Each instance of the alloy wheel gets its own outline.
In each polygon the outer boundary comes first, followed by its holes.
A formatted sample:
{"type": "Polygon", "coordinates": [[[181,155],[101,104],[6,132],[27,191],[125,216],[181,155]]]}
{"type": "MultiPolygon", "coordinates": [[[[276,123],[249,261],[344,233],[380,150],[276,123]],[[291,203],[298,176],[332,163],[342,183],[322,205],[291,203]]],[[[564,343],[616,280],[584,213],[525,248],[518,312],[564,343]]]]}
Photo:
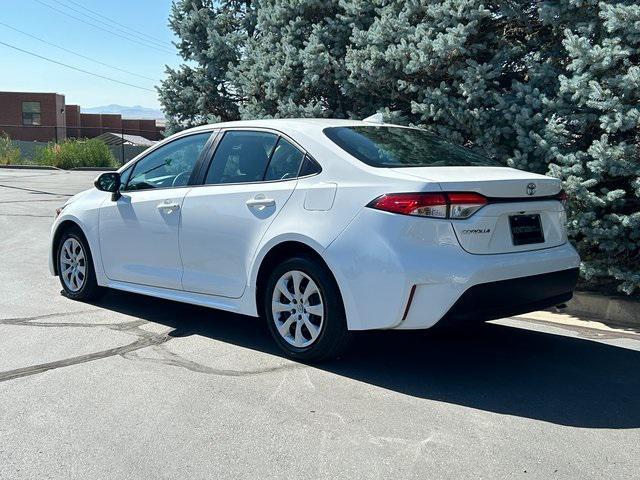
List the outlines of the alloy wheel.
{"type": "Polygon", "coordinates": [[[306,348],[315,342],[321,333],[324,323],[324,303],[320,290],[314,281],[305,273],[294,269],[282,275],[275,285],[271,304],[272,316],[277,331],[284,340],[291,345],[298,348],[306,348]]]}
{"type": "Polygon", "coordinates": [[[65,240],[60,250],[59,256],[60,264],[60,275],[66,287],[73,292],[77,292],[82,289],[86,280],[86,256],[83,248],[80,242],[71,236],[65,240]]]}

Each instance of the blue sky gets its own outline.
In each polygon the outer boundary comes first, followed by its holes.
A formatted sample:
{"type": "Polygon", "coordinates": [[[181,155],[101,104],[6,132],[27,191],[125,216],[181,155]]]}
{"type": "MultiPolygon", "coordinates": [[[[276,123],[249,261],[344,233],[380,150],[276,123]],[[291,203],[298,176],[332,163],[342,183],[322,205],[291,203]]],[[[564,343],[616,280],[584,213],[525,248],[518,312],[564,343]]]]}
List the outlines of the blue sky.
{"type": "MultiPolygon", "coordinates": [[[[175,66],[181,63],[171,42],[175,39],[167,24],[172,0],[2,0],[0,15],[0,41],[88,71],[153,90],[164,75],[165,65],[175,66]],[[150,78],[141,78],[94,63],[14,31],[2,23],[101,62],[150,78]],[[94,26],[88,25],[49,8],[45,4],[126,37],[114,36],[94,26]],[[82,8],[84,7],[129,28],[125,28],[82,8]],[[134,35],[143,45],[127,40],[127,33],[134,35]]],[[[90,107],[110,104],[135,105],[157,108],[159,103],[155,92],[118,84],[59,66],[0,44],[0,91],[33,91],[65,93],[67,103],[90,107]]]]}

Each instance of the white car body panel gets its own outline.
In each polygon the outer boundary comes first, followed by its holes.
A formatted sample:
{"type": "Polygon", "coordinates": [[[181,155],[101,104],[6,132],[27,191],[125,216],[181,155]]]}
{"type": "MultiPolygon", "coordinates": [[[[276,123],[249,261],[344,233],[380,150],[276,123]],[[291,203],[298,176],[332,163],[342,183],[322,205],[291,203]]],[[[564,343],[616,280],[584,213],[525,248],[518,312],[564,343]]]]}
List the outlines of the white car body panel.
{"type": "Polygon", "coordinates": [[[348,314],[350,329],[430,328],[442,317],[465,290],[474,285],[517,277],[527,276],[574,268],[579,265],[579,257],[573,248],[567,243],[558,247],[532,252],[512,253],[501,255],[471,255],[460,247],[450,221],[442,220],[423,222],[423,218],[398,215],[365,208],[350,227],[325,251],[324,257],[344,286],[343,293],[355,300],[346,303],[355,307],[348,314]],[[407,304],[410,288],[414,285],[418,286],[407,318],[402,322],[403,311],[407,304]],[[357,249],[351,247],[355,244],[359,245],[357,249]]]}
{"type": "Polygon", "coordinates": [[[329,182],[320,182],[309,187],[306,192],[304,200],[304,209],[311,211],[327,211],[331,209],[334,202],[338,184],[329,182]]]}
{"type": "MultiPolygon", "coordinates": [[[[435,325],[465,291],[478,284],[577,268],[580,258],[566,239],[564,209],[558,200],[489,204],[464,221],[407,216],[370,209],[365,206],[381,194],[407,192],[474,191],[490,197],[523,197],[530,182],[536,182],[536,198],[556,195],[560,190],[559,180],[509,168],[491,167],[468,167],[373,168],[348,154],[321,133],[325,127],[367,125],[363,122],[344,120],[293,119],[234,122],[200,127],[181,134],[230,128],[255,130],[265,129],[286,135],[321,165],[321,173],[295,180],[187,187],[130,192],[113,202],[110,194],[92,189],[72,198],[53,224],[49,267],[54,274],[53,254],[57,229],[64,222],[73,222],[81,228],[92,250],[98,285],[251,315],[258,315],[256,296],[258,272],[265,257],[273,248],[285,242],[299,242],[316,252],[326,263],[339,285],[350,330],[428,328],[435,325]],[[515,246],[510,242],[508,216],[517,212],[540,213],[545,237],[543,244],[515,246]],[[257,209],[245,203],[262,195],[276,205],[257,209]],[[181,207],[164,215],[156,207],[167,200],[181,207]],[[491,230],[485,234],[466,234],[464,230],[491,230]]],[[[121,172],[144,156],[147,152],[122,167],[121,172]]],[[[151,148],[161,148],[170,138],[151,148]]]]}
{"type": "MultiPolygon", "coordinates": [[[[563,206],[556,200],[520,203],[516,202],[494,203],[485,206],[468,219],[452,221],[454,228],[461,245],[467,252],[477,254],[493,254],[537,250],[561,245],[567,241],[565,228],[566,218],[563,206]],[[509,216],[516,214],[539,214],[546,240],[542,243],[516,246],[511,241],[509,216]]],[[[438,183],[442,191],[457,192],[473,191],[494,199],[520,198],[527,192],[528,184],[536,184],[536,197],[550,197],[558,194],[561,189],[560,182],[556,179],[511,168],[497,167],[413,167],[396,169],[402,173],[438,183]]]]}
{"type": "MultiPolygon", "coordinates": [[[[56,248],[54,243],[55,235],[60,225],[66,222],[77,225],[84,233],[89,245],[91,252],[100,252],[99,235],[98,231],[99,223],[99,208],[106,199],[111,195],[94,189],[90,189],[73,196],[67,200],[61,213],[55,220],[51,229],[51,245],[49,251],[48,262],[50,273],[55,274],[54,256],[56,248]]],[[[102,263],[99,255],[93,255],[94,267],[98,278],[104,278],[102,263]]]]}
{"type": "Polygon", "coordinates": [[[566,216],[563,206],[557,201],[539,201],[541,202],[511,203],[500,203],[487,205],[481,209],[474,215],[467,219],[453,221],[452,224],[463,249],[470,253],[477,254],[497,254],[539,250],[558,246],[566,243],[567,239],[565,226],[566,222],[566,216]],[[516,245],[512,243],[509,221],[509,216],[515,214],[540,215],[544,236],[544,242],[538,244],[516,245]]]}
{"type": "Polygon", "coordinates": [[[409,168],[396,168],[392,170],[425,180],[439,183],[442,189],[448,191],[469,191],[470,188],[477,192],[490,197],[521,197],[526,191],[527,184],[535,181],[537,189],[537,196],[548,196],[557,194],[560,190],[560,182],[556,179],[542,175],[505,167],[411,167],[409,168]]]}
{"type": "Polygon", "coordinates": [[[165,189],[125,192],[117,202],[106,200],[100,208],[99,223],[99,236],[101,248],[101,257],[105,273],[109,280],[167,288],[180,289],[180,273],[181,265],[178,240],[182,204],[188,188],[165,189]]]}
{"type": "Polygon", "coordinates": [[[180,242],[180,250],[183,264],[182,287],[185,291],[235,298],[240,298],[246,288],[250,263],[262,238],[271,224],[285,206],[297,183],[295,179],[290,181],[202,186],[194,188],[188,193],[184,201],[180,242]],[[273,201],[273,205],[261,205],[260,201],[273,201]],[[258,204],[250,203],[257,200],[258,204]]]}

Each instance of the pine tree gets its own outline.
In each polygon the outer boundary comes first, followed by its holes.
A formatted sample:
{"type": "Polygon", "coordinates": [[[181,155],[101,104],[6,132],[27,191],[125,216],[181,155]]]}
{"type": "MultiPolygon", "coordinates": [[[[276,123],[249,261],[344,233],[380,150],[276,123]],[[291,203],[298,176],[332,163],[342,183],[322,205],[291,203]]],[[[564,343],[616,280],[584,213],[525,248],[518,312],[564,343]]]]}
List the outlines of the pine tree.
{"type": "Polygon", "coordinates": [[[241,116],[246,118],[269,117],[347,117],[354,101],[346,96],[343,88],[345,81],[344,59],[351,29],[337,0],[262,0],[258,4],[254,34],[248,39],[242,61],[230,68],[230,77],[246,101],[241,106],[241,116]]]}
{"type": "Polygon", "coordinates": [[[407,122],[428,128],[449,139],[473,147],[482,147],[486,153],[506,161],[518,145],[514,129],[519,112],[517,102],[527,103],[526,88],[522,87],[527,71],[527,53],[535,35],[527,30],[533,16],[531,4],[524,2],[490,2],[478,0],[453,0],[412,2],[376,0],[375,19],[365,28],[355,26],[346,60],[350,82],[354,89],[367,91],[371,94],[373,108],[387,107],[390,111],[400,111],[407,122]]]}
{"type": "Polygon", "coordinates": [[[565,66],[559,77],[559,86],[554,105],[555,113],[544,135],[551,148],[552,155],[550,173],[564,180],[565,187],[572,197],[569,232],[583,259],[582,273],[586,281],[602,288],[617,285],[620,290],[629,294],[640,287],[640,8],[636,1],[589,1],[565,2],[546,2],[541,8],[541,18],[554,29],[562,43],[565,66]]]}
{"type": "Polygon", "coordinates": [[[219,121],[235,120],[239,118],[239,105],[243,100],[236,87],[228,78],[229,66],[236,64],[240,61],[242,49],[253,32],[255,12],[251,0],[228,0],[217,2],[210,0],[182,0],[173,4],[168,24],[181,40],[177,45],[178,52],[187,63],[176,69],[166,68],[167,77],[158,88],[161,103],[169,120],[168,130],[171,132],[197,125],[219,121]]]}
{"type": "Polygon", "coordinates": [[[482,151],[510,166],[560,177],[571,196],[569,234],[583,256],[582,279],[591,286],[630,293],[640,291],[640,7],[635,0],[436,0],[225,0],[179,0],[174,3],[169,24],[180,38],[179,51],[187,63],[176,70],[170,69],[158,92],[174,129],[215,121],[242,118],[316,116],[361,118],[382,110],[389,121],[422,126],[456,142],[482,151]]]}

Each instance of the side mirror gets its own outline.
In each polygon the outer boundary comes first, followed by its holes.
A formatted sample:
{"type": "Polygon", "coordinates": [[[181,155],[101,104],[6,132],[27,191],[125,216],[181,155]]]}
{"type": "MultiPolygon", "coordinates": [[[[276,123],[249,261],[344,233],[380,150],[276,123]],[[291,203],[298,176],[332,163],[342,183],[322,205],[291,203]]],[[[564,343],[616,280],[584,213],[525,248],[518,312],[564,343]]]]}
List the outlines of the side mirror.
{"type": "Polygon", "coordinates": [[[115,201],[121,196],[119,191],[121,184],[120,174],[117,172],[104,172],[98,176],[94,182],[94,185],[98,190],[112,193],[112,200],[115,201]]]}

